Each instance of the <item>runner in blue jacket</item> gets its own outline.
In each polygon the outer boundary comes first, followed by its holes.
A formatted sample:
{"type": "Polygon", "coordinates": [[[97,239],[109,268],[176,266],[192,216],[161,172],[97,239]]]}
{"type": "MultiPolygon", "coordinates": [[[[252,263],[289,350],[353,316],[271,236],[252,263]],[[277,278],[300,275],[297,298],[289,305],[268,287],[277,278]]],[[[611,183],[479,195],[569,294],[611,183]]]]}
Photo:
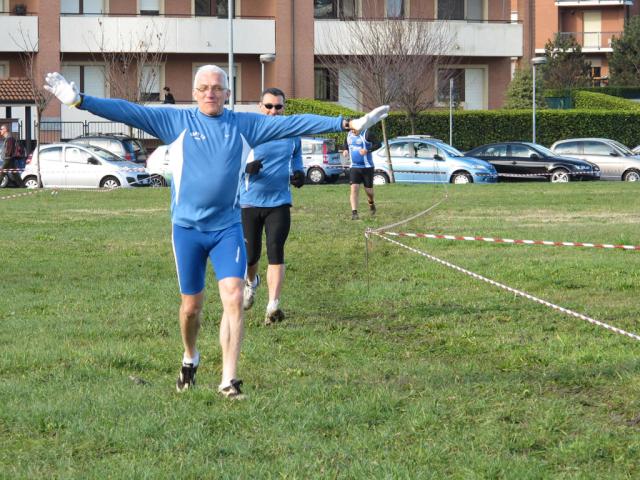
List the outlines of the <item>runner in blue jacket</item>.
{"type": "Polygon", "coordinates": [[[246,268],[246,255],[241,225],[238,192],[240,173],[244,170],[247,156],[252,147],[271,140],[304,134],[330,132],[350,128],[365,129],[388,114],[388,106],[383,106],[356,120],[310,115],[275,117],[250,113],[238,113],[224,109],[224,103],[230,94],[226,72],[215,65],[207,65],[199,68],[194,77],[193,95],[198,108],[185,109],[142,106],[119,99],[102,99],[80,94],[76,86],[58,73],[47,73],[45,89],[55,95],[63,104],[80,108],[108,119],[137,127],[171,145],[172,195],[171,203],[172,239],[181,297],[179,317],[184,350],[183,360],[176,386],[179,392],[194,386],[199,359],[196,343],[203,303],[207,258],[211,259],[217,279],[223,312],[220,328],[220,341],[222,349],[222,380],[217,390],[227,398],[244,398],[240,389],[242,381],[237,379],[237,367],[243,332],[243,286],[246,268]]]}
{"type": "MultiPolygon", "coordinates": [[[[285,274],[284,253],[284,246],[290,230],[291,222],[290,209],[292,202],[290,183],[298,188],[304,186],[305,178],[301,152],[301,141],[299,137],[271,141],[257,146],[250,155],[249,159],[260,164],[262,168],[256,173],[246,173],[240,187],[240,202],[242,209],[242,221],[247,251],[248,263],[244,293],[243,308],[248,311],[254,303],[255,292],[260,283],[260,277],[257,272],[261,255],[263,229],[266,235],[266,244],[268,261],[267,278],[269,299],[265,315],[265,324],[269,325],[283,320],[285,315],[280,306],[280,295],[285,274]]],[[[273,116],[283,115],[285,109],[285,95],[282,90],[275,88],[268,88],[262,94],[259,107],[262,114],[273,116]]],[[[254,164],[248,163],[248,169],[254,164]]]]}

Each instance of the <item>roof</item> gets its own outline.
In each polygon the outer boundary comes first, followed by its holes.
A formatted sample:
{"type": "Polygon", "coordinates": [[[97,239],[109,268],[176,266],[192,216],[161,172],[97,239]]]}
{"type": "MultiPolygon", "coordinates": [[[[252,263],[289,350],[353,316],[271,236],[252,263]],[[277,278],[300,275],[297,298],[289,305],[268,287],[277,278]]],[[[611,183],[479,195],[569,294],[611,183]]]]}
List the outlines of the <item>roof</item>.
{"type": "Polygon", "coordinates": [[[0,80],[0,103],[35,103],[30,81],[26,78],[7,78],[9,79],[0,80]]]}

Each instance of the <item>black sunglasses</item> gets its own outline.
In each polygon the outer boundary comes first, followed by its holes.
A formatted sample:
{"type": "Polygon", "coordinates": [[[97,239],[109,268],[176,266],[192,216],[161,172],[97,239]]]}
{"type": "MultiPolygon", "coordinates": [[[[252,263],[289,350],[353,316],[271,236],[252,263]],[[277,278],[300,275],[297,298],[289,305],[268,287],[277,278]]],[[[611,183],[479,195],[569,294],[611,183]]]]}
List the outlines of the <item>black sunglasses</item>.
{"type": "Polygon", "coordinates": [[[277,110],[281,110],[284,106],[283,104],[275,104],[268,103],[262,105],[268,110],[270,110],[274,108],[277,110]]]}

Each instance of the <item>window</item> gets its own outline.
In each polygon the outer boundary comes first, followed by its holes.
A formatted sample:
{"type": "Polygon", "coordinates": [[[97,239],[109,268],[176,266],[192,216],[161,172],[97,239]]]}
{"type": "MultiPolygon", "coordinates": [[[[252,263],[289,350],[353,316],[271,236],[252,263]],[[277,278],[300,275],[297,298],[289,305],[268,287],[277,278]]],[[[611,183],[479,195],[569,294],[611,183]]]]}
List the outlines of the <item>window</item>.
{"type": "Polygon", "coordinates": [[[314,80],[315,87],[314,98],[317,100],[334,101],[338,101],[338,84],[336,76],[329,69],[322,67],[315,67],[314,80]]]}
{"type": "Polygon", "coordinates": [[[5,79],[9,77],[9,64],[7,63],[0,63],[0,79],[5,79]]]}
{"type": "Polygon", "coordinates": [[[555,151],[555,153],[560,154],[567,154],[572,153],[577,154],[579,153],[578,144],[577,142],[567,142],[556,146],[555,151]]]}
{"type": "Polygon", "coordinates": [[[77,148],[71,147],[67,147],[65,155],[66,155],[66,163],[87,164],[90,156],[86,151],[77,148]]]}
{"type": "Polygon", "coordinates": [[[437,102],[442,103],[449,103],[450,91],[450,80],[453,79],[453,90],[452,92],[454,104],[459,104],[465,101],[465,70],[461,68],[456,69],[439,69],[437,77],[437,102]]]}
{"type": "Polygon", "coordinates": [[[609,146],[601,142],[590,141],[586,141],[584,144],[584,154],[592,155],[596,155],[609,156],[614,150],[609,146]]]}
{"type": "Polygon", "coordinates": [[[338,18],[343,19],[349,19],[356,18],[357,14],[357,0],[314,0],[314,18],[319,19],[334,19],[338,18]]]}
{"type": "Polygon", "coordinates": [[[39,153],[39,161],[43,163],[50,162],[62,162],[62,147],[53,147],[55,148],[50,148],[43,150],[39,153]]]}
{"type": "Polygon", "coordinates": [[[431,144],[423,143],[417,143],[416,146],[416,156],[419,158],[427,158],[432,159],[437,152],[438,154],[437,148],[431,144]]]}
{"type": "Polygon", "coordinates": [[[197,16],[215,16],[224,18],[228,17],[228,0],[195,0],[194,7],[194,14],[197,16]]]}
{"type": "Polygon", "coordinates": [[[396,157],[415,157],[415,151],[412,143],[406,142],[397,142],[390,145],[390,155],[396,157]]]}
{"type": "Polygon", "coordinates": [[[62,65],[62,75],[70,81],[74,81],[81,92],[92,96],[105,97],[105,75],[103,66],[85,65],[62,65]]]}
{"type": "Polygon", "coordinates": [[[153,66],[143,66],[139,81],[140,101],[159,101],[160,97],[160,67],[157,65],[153,66]]]}
{"type": "Polygon", "coordinates": [[[537,153],[525,146],[521,145],[511,145],[511,155],[512,157],[523,158],[530,158],[532,154],[537,153]]]}
{"type": "Polygon", "coordinates": [[[479,155],[489,157],[505,157],[507,149],[505,145],[498,145],[494,146],[487,147],[484,151],[480,151],[479,155]]]}
{"type": "Polygon", "coordinates": [[[104,2],[103,0],[61,0],[61,14],[105,14],[104,2]]]}
{"type": "Polygon", "coordinates": [[[161,0],[139,0],[139,13],[142,15],[159,15],[161,12],[161,0]]]}
{"type": "Polygon", "coordinates": [[[482,20],[484,17],[484,0],[438,0],[437,11],[437,19],[454,20],[482,20]]]}
{"type": "Polygon", "coordinates": [[[386,0],[386,14],[387,18],[404,18],[404,0],[386,0]]]}

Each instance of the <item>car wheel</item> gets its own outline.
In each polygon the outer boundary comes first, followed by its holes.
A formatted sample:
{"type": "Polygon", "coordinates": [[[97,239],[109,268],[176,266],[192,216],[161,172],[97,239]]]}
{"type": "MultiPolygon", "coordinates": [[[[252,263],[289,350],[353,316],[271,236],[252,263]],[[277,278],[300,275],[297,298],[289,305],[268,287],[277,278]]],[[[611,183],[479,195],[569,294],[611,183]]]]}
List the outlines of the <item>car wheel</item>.
{"type": "Polygon", "coordinates": [[[636,182],[640,181],[640,172],[639,172],[635,170],[632,170],[625,172],[623,176],[623,180],[629,182],[636,182]]]}
{"type": "Polygon", "coordinates": [[[6,188],[9,182],[9,177],[6,175],[5,175],[0,183],[0,188],[6,188]]]}
{"type": "Polygon", "coordinates": [[[152,187],[165,187],[167,184],[165,179],[160,175],[151,175],[149,179],[151,188],[152,187]]]}
{"type": "Polygon", "coordinates": [[[389,183],[389,178],[386,173],[382,172],[374,172],[373,179],[373,184],[376,185],[384,185],[389,183]]]}
{"type": "Polygon", "coordinates": [[[473,179],[471,175],[469,173],[465,172],[457,172],[452,175],[450,182],[454,184],[464,184],[473,183],[473,179]]]}
{"type": "Polygon", "coordinates": [[[570,176],[568,171],[564,169],[560,168],[556,169],[551,172],[550,182],[555,183],[566,183],[570,181],[570,176]]]}
{"type": "Polygon", "coordinates": [[[103,179],[100,184],[100,187],[110,189],[112,189],[120,187],[120,183],[118,179],[114,177],[110,176],[108,176],[103,179]]]}
{"type": "Polygon", "coordinates": [[[310,183],[315,184],[319,184],[324,182],[325,180],[325,174],[323,170],[319,168],[310,168],[307,174],[307,177],[310,183]]]}
{"type": "Polygon", "coordinates": [[[24,184],[26,188],[31,189],[38,188],[38,181],[36,176],[27,176],[23,181],[24,184]]]}

